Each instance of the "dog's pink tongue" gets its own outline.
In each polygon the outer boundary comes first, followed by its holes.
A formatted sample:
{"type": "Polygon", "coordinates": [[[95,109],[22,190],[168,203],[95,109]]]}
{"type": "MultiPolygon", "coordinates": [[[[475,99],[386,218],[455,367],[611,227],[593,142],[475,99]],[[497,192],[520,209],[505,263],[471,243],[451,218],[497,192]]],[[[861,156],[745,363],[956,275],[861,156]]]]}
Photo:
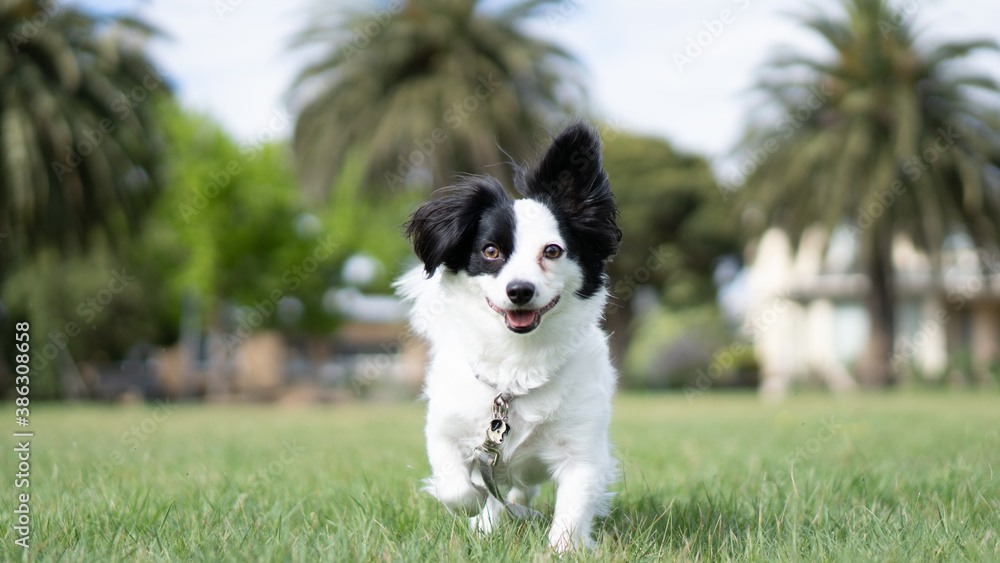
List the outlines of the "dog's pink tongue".
{"type": "Polygon", "coordinates": [[[535,315],[535,310],[513,310],[506,312],[508,323],[511,326],[515,328],[525,328],[529,326],[533,323],[535,315]]]}

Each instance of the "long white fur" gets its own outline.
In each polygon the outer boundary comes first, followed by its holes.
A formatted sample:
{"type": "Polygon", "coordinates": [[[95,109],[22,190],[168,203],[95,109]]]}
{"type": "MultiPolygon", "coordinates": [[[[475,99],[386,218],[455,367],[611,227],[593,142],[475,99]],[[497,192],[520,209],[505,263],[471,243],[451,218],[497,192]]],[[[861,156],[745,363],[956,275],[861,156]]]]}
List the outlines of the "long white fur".
{"type": "Polygon", "coordinates": [[[518,396],[510,402],[509,422],[511,430],[502,446],[496,476],[498,483],[512,487],[508,499],[526,505],[538,493],[538,484],[553,479],[557,487],[555,508],[549,541],[559,551],[592,544],[591,529],[594,516],[606,514],[611,496],[606,489],[617,477],[617,464],[612,455],[608,432],[616,375],[610,361],[606,336],[598,326],[608,296],[605,290],[586,300],[574,294],[584,280],[579,266],[567,255],[551,262],[540,257],[547,244],[565,245],[552,212],[534,200],[516,200],[515,250],[498,276],[470,276],[465,272],[451,273],[442,267],[429,279],[418,266],[397,281],[397,290],[411,305],[411,326],[430,343],[430,358],[423,391],[428,402],[426,437],[432,473],[424,488],[454,512],[472,516],[471,525],[487,534],[504,514],[504,507],[473,485],[483,482],[472,467],[473,449],[482,444],[492,413],[492,401],[498,389],[518,396]],[[517,334],[506,328],[503,316],[487,306],[486,297],[502,309],[513,309],[504,287],[514,279],[533,282],[537,292],[529,307],[541,308],[558,295],[560,301],[542,317],[540,326],[528,334],[517,334]]]}

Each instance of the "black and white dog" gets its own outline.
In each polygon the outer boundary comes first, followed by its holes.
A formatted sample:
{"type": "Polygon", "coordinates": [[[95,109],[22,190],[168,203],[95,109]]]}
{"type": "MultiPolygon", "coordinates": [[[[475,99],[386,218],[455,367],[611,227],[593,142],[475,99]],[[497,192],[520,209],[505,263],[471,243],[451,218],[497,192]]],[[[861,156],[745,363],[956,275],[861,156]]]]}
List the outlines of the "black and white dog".
{"type": "Polygon", "coordinates": [[[616,224],[617,209],[601,159],[601,143],[595,129],[577,122],[558,135],[534,170],[516,169],[515,187],[525,198],[511,200],[497,180],[488,176],[467,177],[417,209],[405,230],[422,265],[406,274],[396,284],[398,292],[411,304],[411,326],[430,343],[430,358],[424,390],[428,403],[426,438],[432,473],[425,488],[454,512],[471,516],[471,526],[487,534],[510,505],[529,506],[541,483],[553,479],[558,487],[549,543],[559,551],[590,545],[593,518],[608,511],[611,495],[606,489],[617,477],[617,464],[611,453],[608,430],[616,378],[600,323],[607,298],[605,264],[617,251],[621,233],[616,224]],[[498,447],[494,490],[510,487],[505,502],[489,494],[475,460],[490,426],[497,417],[495,402],[502,396],[508,430],[498,447]]]}

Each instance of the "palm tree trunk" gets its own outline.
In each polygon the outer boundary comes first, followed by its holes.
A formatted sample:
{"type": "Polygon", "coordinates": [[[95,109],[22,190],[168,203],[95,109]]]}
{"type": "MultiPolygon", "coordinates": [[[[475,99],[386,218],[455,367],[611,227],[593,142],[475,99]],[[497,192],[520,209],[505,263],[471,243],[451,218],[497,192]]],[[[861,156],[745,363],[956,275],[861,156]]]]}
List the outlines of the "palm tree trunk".
{"type": "Polygon", "coordinates": [[[894,335],[894,280],[892,268],[892,238],[891,227],[883,221],[872,226],[867,258],[870,289],[867,298],[867,305],[870,321],[870,338],[868,348],[859,370],[859,382],[863,387],[874,388],[886,387],[895,383],[895,374],[892,366],[891,357],[893,353],[894,335]]]}

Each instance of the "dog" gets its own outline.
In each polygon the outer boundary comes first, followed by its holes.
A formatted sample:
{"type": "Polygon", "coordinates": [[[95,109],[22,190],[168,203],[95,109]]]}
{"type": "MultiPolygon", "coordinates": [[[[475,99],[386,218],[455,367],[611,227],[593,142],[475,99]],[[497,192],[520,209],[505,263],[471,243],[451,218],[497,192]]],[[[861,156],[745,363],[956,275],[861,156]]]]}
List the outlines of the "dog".
{"type": "Polygon", "coordinates": [[[556,482],[556,499],[548,542],[559,552],[593,545],[591,534],[594,517],[608,514],[612,494],[606,490],[617,478],[617,462],[612,455],[608,432],[616,375],[600,323],[608,296],[606,264],[616,253],[622,234],[616,223],[618,212],[601,156],[601,141],[596,131],[584,122],[575,122],[557,135],[537,165],[530,169],[515,166],[514,185],[523,198],[511,199],[498,180],[489,176],[468,176],[417,208],[404,228],[421,265],[404,274],[394,285],[409,307],[411,327],[429,342],[429,359],[423,391],[427,404],[426,443],[432,474],[425,488],[453,513],[470,517],[470,525],[485,535],[492,531],[505,511],[521,516],[547,480],[556,482]],[[498,499],[500,486],[510,491],[498,499]]]}

